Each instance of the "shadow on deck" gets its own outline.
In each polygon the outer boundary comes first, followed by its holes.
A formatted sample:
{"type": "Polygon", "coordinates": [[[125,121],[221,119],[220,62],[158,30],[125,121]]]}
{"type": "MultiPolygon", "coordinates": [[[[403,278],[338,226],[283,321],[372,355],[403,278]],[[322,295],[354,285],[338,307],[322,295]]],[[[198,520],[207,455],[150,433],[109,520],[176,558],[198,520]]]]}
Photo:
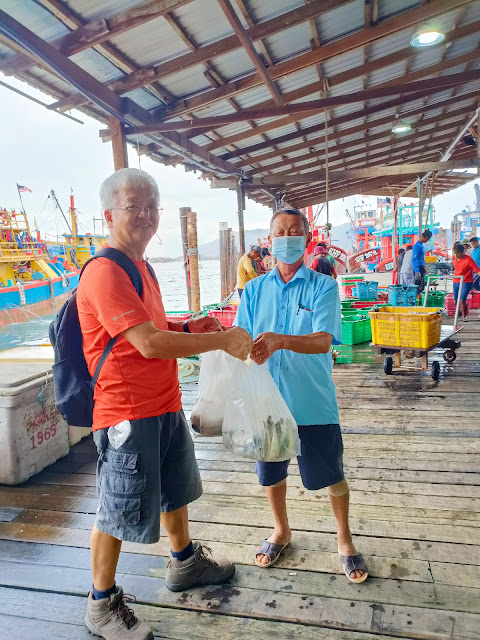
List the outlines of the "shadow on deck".
{"type": "MultiPolygon", "coordinates": [[[[252,464],[224,452],[219,439],[195,438],[196,449],[206,494],[191,507],[191,536],[206,542],[216,552],[237,562],[237,573],[229,586],[196,589],[180,595],[167,592],[163,583],[168,546],[165,538],[150,547],[126,543],[120,560],[118,582],[137,598],[136,612],[153,626],[156,637],[189,640],[216,638],[247,640],[274,636],[281,639],[378,640],[386,637],[466,640],[480,637],[480,326],[478,316],[461,331],[462,346],[453,365],[443,364],[439,383],[417,368],[418,361],[407,361],[393,376],[387,376],[369,347],[358,347],[356,363],[335,365],[334,372],[344,434],[346,473],[351,485],[351,523],[358,548],[366,557],[371,577],[365,585],[353,585],[341,574],[334,533],[334,523],[325,492],[304,491],[295,464],[291,468],[288,493],[290,519],[294,533],[292,544],[273,569],[263,571],[252,565],[256,546],[270,533],[271,519],[263,491],[257,484],[252,464]]],[[[90,584],[88,543],[95,512],[95,453],[91,437],[75,446],[68,456],[20,487],[0,487],[0,638],[42,640],[62,639],[77,640],[91,637],[83,626],[85,596],[90,584]]],[[[192,405],[196,385],[184,386],[184,401],[187,414],[192,405]]]]}

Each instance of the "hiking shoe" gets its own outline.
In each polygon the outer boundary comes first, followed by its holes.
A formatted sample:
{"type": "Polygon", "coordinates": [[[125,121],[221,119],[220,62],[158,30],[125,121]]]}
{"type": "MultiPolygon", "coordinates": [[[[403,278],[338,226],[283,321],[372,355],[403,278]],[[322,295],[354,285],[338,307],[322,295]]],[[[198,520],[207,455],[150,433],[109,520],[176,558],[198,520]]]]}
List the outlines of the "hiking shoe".
{"type": "Polygon", "coordinates": [[[106,598],[94,601],[91,591],[88,595],[87,611],[85,617],[85,624],[91,633],[107,640],[153,640],[154,636],[149,626],[136,618],[132,609],[128,608],[126,602],[136,602],[134,597],[123,593],[123,589],[118,585],[117,591],[106,598]]]}
{"type": "Polygon", "coordinates": [[[231,562],[227,560],[221,560],[217,561],[213,559],[211,549],[198,542],[194,542],[194,554],[182,562],[172,556],[169,561],[165,582],[166,587],[171,591],[183,591],[194,586],[205,585],[220,584],[230,579],[233,575],[235,571],[235,565],[231,562]]]}

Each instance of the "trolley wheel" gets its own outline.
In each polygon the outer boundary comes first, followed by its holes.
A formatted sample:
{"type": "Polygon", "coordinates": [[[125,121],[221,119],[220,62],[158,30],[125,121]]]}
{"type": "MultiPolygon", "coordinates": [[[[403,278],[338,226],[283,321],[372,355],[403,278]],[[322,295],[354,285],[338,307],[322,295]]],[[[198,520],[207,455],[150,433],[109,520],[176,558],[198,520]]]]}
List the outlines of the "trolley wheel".
{"type": "Polygon", "coordinates": [[[452,363],[456,360],[457,354],[456,356],[456,352],[454,349],[450,349],[443,352],[443,359],[448,363],[452,363]]]}
{"type": "Polygon", "coordinates": [[[440,364],[437,360],[432,363],[431,373],[431,377],[436,381],[438,381],[440,376],[440,364]]]}
{"type": "Polygon", "coordinates": [[[384,361],[383,365],[384,371],[387,375],[391,375],[392,374],[393,366],[393,358],[389,356],[384,359],[384,361]]]}

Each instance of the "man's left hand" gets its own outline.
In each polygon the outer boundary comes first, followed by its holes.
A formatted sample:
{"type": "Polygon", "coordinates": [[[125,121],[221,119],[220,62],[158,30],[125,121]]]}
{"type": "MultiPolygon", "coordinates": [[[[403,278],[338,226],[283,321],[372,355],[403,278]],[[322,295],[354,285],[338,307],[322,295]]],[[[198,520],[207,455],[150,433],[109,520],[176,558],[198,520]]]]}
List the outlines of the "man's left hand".
{"type": "Polygon", "coordinates": [[[191,333],[196,333],[196,334],[213,332],[222,331],[223,329],[218,319],[213,317],[208,316],[204,316],[199,318],[188,321],[188,327],[191,333]]]}
{"type": "Polygon", "coordinates": [[[254,342],[253,350],[250,356],[253,361],[254,362],[259,365],[264,364],[266,361],[273,353],[281,348],[281,335],[271,332],[266,332],[259,335],[254,342]]]}

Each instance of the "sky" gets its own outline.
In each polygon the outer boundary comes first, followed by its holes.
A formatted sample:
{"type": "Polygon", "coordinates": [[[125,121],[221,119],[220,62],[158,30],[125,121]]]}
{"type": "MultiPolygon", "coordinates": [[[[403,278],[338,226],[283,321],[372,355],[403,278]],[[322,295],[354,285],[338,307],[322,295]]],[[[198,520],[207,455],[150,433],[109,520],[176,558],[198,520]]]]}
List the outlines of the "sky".
{"type": "MultiPolygon", "coordinates": [[[[70,113],[85,123],[80,125],[0,86],[0,136],[1,144],[0,207],[20,209],[16,183],[31,188],[32,192],[22,194],[24,204],[32,229],[35,219],[42,233],[47,239],[67,231],[60,214],[48,197],[50,190],[54,190],[63,209],[67,213],[70,191],[74,192],[80,231],[93,233],[93,218],[102,218],[98,193],[101,182],[114,171],[110,144],[102,142],[97,133],[103,125],[75,110],[70,113]]],[[[219,222],[228,222],[232,228],[237,229],[236,210],[236,193],[225,189],[211,189],[209,183],[193,172],[186,172],[182,166],[166,167],[143,156],[139,158],[134,148],[128,145],[129,166],[143,169],[154,176],[159,185],[162,211],[158,234],[159,238],[154,238],[148,248],[149,257],[176,257],[182,254],[179,221],[179,208],[189,206],[197,213],[199,245],[218,238],[219,222]]],[[[434,198],[433,203],[437,212],[437,221],[449,229],[454,214],[474,203],[473,182],[447,194],[434,198]]],[[[245,229],[268,228],[271,209],[246,199],[245,229]]],[[[330,219],[334,226],[348,221],[345,209],[353,210],[354,198],[350,197],[329,203],[330,219]]],[[[20,81],[0,74],[1,80],[46,103],[54,102],[51,98],[20,81]]],[[[101,222],[96,222],[96,232],[99,233],[101,222]]],[[[325,222],[325,212],[319,222],[325,222]]]]}

